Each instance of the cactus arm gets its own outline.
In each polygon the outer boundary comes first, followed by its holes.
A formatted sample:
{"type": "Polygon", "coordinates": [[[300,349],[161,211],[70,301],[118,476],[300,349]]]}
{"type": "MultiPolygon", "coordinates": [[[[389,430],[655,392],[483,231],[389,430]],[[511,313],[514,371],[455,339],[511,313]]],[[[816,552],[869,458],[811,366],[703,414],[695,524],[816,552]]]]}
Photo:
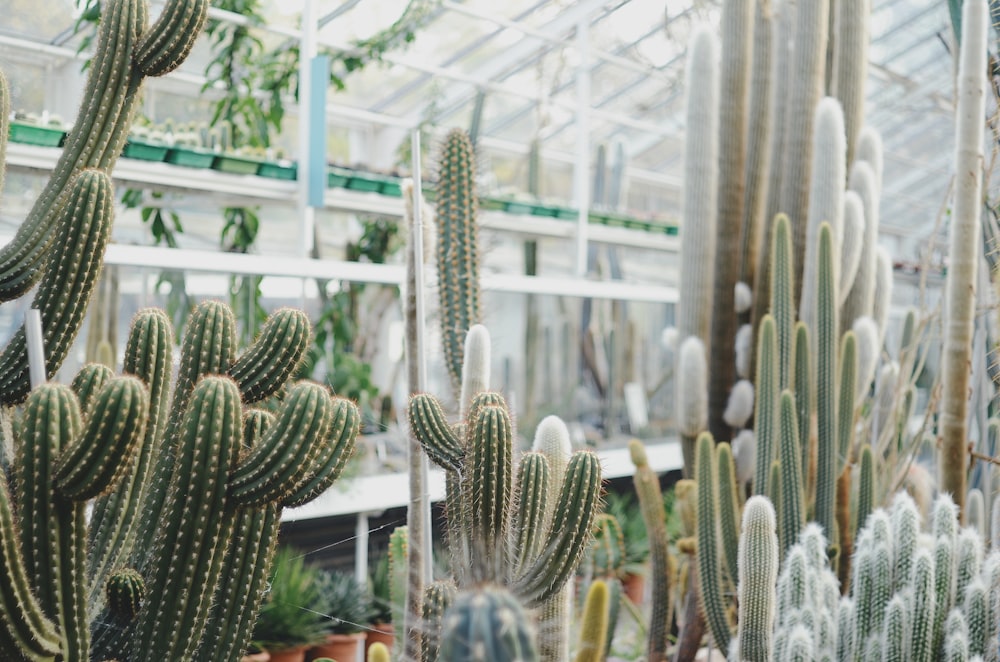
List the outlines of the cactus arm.
{"type": "MultiPolygon", "coordinates": [[[[97,282],[103,260],[104,250],[110,236],[113,213],[113,191],[109,177],[98,170],[85,170],[74,179],[69,197],[55,232],[55,246],[48,260],[45,275],[31,305],[41,311],[47,378],[51,378],[65,358],[81,325],[87,305],[97,282]]],[[[0,356],[0,391],[4,403],[9,405],[22,402],[30,389],[25,332],[23,324],[0,356]]]]}
{"type": "Polygon", "coordinates": [[[465,338],[470,327],[480,321],[479,258],[477,239],[477,222],[478,202],[475,190],[475,157],[469,137],[461,130],[454,130],[446,137],[440,160],[440,172],[437,195],[438,249],[437,255],[442,337],[447,368],[456,394],[460,393],[465,338]]]}
{"type": "Polygon", "coordinates": [[[949,241],[950,250],[946,289],[946,306],[942,360],[942,407],[939,433],[942,438],[939,454],[940,489],[951,494],[959,508],[960,517],[964,517],[964,501],[967,490],[967,425],[969,369],[972,353],[973,327],[980,248],[980,216],[982,212],[982,170],[984,166],[983,146],[986,81],[982,74],[986,67],[988,28],[990,24],[987,3],[983,0],[969,0],[963,3],[963,36],[960,48],[956,118],[956,189],[949,241]]]}
{"type": "Polygon", "coordinates": [[[717,475],[714,442],[710,434],[705,433],[699,437],[696,450],[696,478],[698,487],[697,548],[697,567],[700,603],[716,646],[727,655],[731,636],[724,597],[721,562],[719,558],[718,505],[717,475]]]}
{"type": "Polygon", "coordinates": [[[168,317],[159,309],[144,309],[134,317],[126,344],[123,371],[142,380],[147,387],[149,405],[144,437],[126,476],[113,491],[95,501],[89,529],[88,575],[91,581],[89,602],[91,615],[95,616],[103,604],[103,588],[107,574],[131,555],[136,539],[136,529],[131,523],[139,519],[147,490],[146,480],[163,438],[172,361],[173,331],[168,317]]]}
{"type": "Polygon", "coordinates": [[[544,539],[541,533],[544,529],[550,480],[549,464],[545,456],[538,452],[524,454],[520,461],[517,474],[518,496],[517,509],[514,519],[514,530],[516,535],[511,553],[516,567],[523,567],[534,561],[540,553],[544,539]]]}
{"type": "Polygon", "coordinates": [[[853,445],[854,418],[857,370],[856,335],[851,331],[847,331],[842,337],[839,357],[838,384],[839,388],[837,404],[837,412],[838,420],[837,429],[838,441],[837,445],[838,465],[837,474],[841,474],[849,464],[853,445]]]}
{"type": "Polygon", "coordinates": [[[768,494],[768,479],[771,462],[774,456],[774,441],[778,432],[778,419],[779,358],[777,342],[775,318],[768,314],[760,322],[757,356],[757,378],[755,408],[755,441],[756,445],[753,490],[755,494],[768,494]]]}
{"type": "Polygon", "coordinates": [[[873,315],[876,278],[876,260],[879,219],[879,187],[873,164],[866,161],[855,161],[851,167],[849,175],[849,189],[857,194],[861,199],[864,224],[861,252],[856,273],[850,289],[846,294],[842,306],[842,331],[851,328],[857,318],[873,315]]]}
{"type": "Polygon", "coordinates": [[[60,455],[54,474],[55,486],[64,497],[79,501],[87,501],[112,489],[123,477],[130,466],[132,458],[144,434],[148,409],[148,398],[145,387],[140,380],[132,376],[112,379],[99,393],[88,416],[84,431],[60,455]]]}
{"type": "Polygon", "coordinates": [[[334,418],[328,441],[322,445],[314,463],[313,471],[299,478],[294,484],[294,490],[284,496],[280,504],[287,508],[294,508],[305,504],[322,494],[339,478],[345,466],[354,453],[357,438],[360,428],[360,413],[354,403],[343,398],[334,397],[334,418]]]}
{"type": "Polygon", "coordinates": [[[567,466],[564,482],[556,503],[547,544],[535,562],[523,570],[515,580],[513,586],[516,593],[529,607],[537,606],[558,592],[576,569],[592,534],[593,521],[599,506],[601,483],[601,468],[597,455],[588,451],[578,451],[573,454],[567,466]]]}
{"type": "Polygon", "coordinates": [[[934,558],[929,551],[921,548],[917,550],[913,568],[913,590],[912,601],[913,617],[911,629],[912,653],[912,661],[917,662],[932,662],[935,658],[933,643],[933,637],[936,603],[934,587],[934,558]]]}
{"type": "Polygon", "coordinates": [[[817,308],[817,371],[816,386],[818,449],[815,519],[823,528],[828,541],[835,545],[837,532],[835,516],[837,470],[839,466],[836,405],[837,385],[837,353],[839,329],[837,318],[836,283],[833,267],[833,238],[829,224],[822,224],[819,234],[817,308]]]}
{"type": "Polygon", "coordinates": [[[15,470],[21,519],[22,552],[42,609],[57,623],[61,637],[61,656],[67,660],[86,659],[89,640],[82,576],[86,551],[86,528],[84,504],[64,497],[55,486],[54,473],[59,458],[80,434],[81,424],[78,402],[70,388],[61,385],[46,384],[33,391],[26,404],[21,430],[22,436],[15,470]]]}
{"type": "Polygon", "coordinates": [[[726,568],[734,585],[738,579],[739,518],[740,509],[738,489],[736,482],[732,451],[728,443],[723,442],[717,445],[716,452],[717,456],[716,461],[719,504],[720,539],[726,568]]]}
{"type": "Polygon", "coordinates": [[[467,531],[472,559],[472,580],[483,581],[501,576],[506,566],[506,542],[504,538],[511,516],[510,508],[512,489],[511,463],[512,447],[512,428],[506,409],[501,406],[485,406],[472,411],[469,425],[470,431],[468,474],[463,477],[463,494],[469,506],[467,531]]]}
{"type": "Polygon", "coordinates": [[[574,662],[600,662],[603,658],[603,653],[606,647],[605,641],[608,636],[608,621],[609,593],[608,583],[601,580],[595,580],[591,584],[586,597],[580,631],[580,638],[574,662]]]}
{"type": "Polygon", "coordinates": [[[739,609],[738,634],[739,659],[748,662],[770,662],[772,650],[772,631],[774,623],[779,556],[776,519],[774,509],[765,497],[758,495],[748,500],[744,509],[739,545],[739,565],[738,598],[739,609]]]}
{"type": "Polygon", "coordinates": [[[178,435],[177,469],[171,481],[166,510],[168,514],[161,523],[146,576],[152,593],[158,600],[141,614],[133,641],[134,650],[143,651],[148,658],[191,659],[209,617],[212,594],[222,565],[214,558],[216,550],[215,540],[229,538],[235,521],[226,508],[227,478],[235,463],[242,439],[242,421],[240,397],[236,384],[227,378],[210,376],[201,379],[188,399],[188,404],[178,435]],[[173,591],[174,586],[204,587],[196,591],[173,591]]]}
{"type": "Polygon", "coordinates": [[[806,522],[805,498],[800,460],[801,456],[801,448],[798,436],[798,423],[796,419],[795,400],[790,391],[786,390],[781,393],[779,424],[779,455],[782,474],[781,483],[780,521],[783,552],[798,541],[799,534],[806,522]]]}
{"type": "Polygon", "coordinates": [[[81,411],[85,414],[89,411],[93,398],[99,393],[105,383],[115,375],[112,369],[100,363],[91,363],[84,366],[73,379],[71,386],[79,401],[81,411]]]}
{"type": "Polygon", "coordinates": [[[289,491],[293,491],[302,479],[301,474],[310,470],[321,445],[312,441],[325,439],[330,432],[333,419],[333,403],[325,388],[319,384],[303,382],[296,385],[288,394],[276,420],[263,439],[238,466],[229,480],[230,497],[242,505],[260,505],[279,500],[289,491]]]}
{"type": "Polygon", "coordinates": [[[408,585],[409,545],[408,527],[404,525],[394,529],[390,535],[388,545],[390,589],[390,602],[392,606],[392,621],[396,640],[401,650],[405,639],[404,615],[406,612],[408,585]]]}
{"type": "Polygon", "coordinates": [[[171,0],[165,6],[156,22],[142,34],[142,38],[136,46],[133,56],[135,68],[147,76],[162,76],[174,70],[186,59],[203,27],[207,16],[209,0],[171,0]]]}
{"type": "Polygon", "coordinates": [[[0,647],[15,660],[24,660],[28,662],[51,662],[60,651],[60,640],[55,625],[44,613],[31,588],[31,583],[18,538],[13,506],[5,472],[0,472],[0,571],[4,575],[0,585],[0,647]]]}
{"type": "Polygon", "coordinates": [[[832,31],[834,38],[834,54],[831,81],[832,92],[840,102],[844,111],[847,164],[853,161],[864,117],[865,89],[868,74],[871,4],[870,0],[848,0],[835,3],[832,31]]]}
{"type": "Polygon", "coordinates": [[[407,416],[411,429],[430,459],[444,469],[459,470],[462,466],[465,453],[461,441],[447,421],[438,399],[428,394],[418,394],[411,397],[407,410],[407,416]]]}
{"type": "Polygon", "coordinates": [[[461,391],[459,405],[459,417],[464,421],[475,397],[481,393],[489,390],[491,350],[489,333],[486,327],[480,324],[475,324],[470,327],[465,337],[464,352],[462,356],[461,391]]]}
{"type": "Polygon", "coordinates": [[[663,500],[658,477],[649,465],[645,449],[639,440],[631,440],[629,444],[630,457],[635,467],[633,480],[650,547],[650,564],[652,576],[652,600],[647,637],[646,658],[651,661],[659,661],[665,659],[670,624],[668,620],[671,578],[668,574],[668,543],[663,500]]]}
{"type": "Polygon", "coordinates": [[[245,404],[256,403],[276,393],[298,368],[309,346],[311,331],[308,318],[303,312],[287,308],[276,311],[269,316],[255,343],[230,367],[228,373],[239,385],[245,404]]]}
{"type": "Polygon", "coordinates": [[[815,465],[813,461],[811,437],[811,421],[814,409],[812,401],[811,374],[811,360],[809,348],[809,332],[806,326],[800,322],[795,325],[792,350],[793,357],[792,374],[792,390],[795,394],[800,443],[802,447],[802,457],[803,483],[806,488],[806,494],[813,494],[815,487],[815,465]]]}
{"type": "Polygon", "coordinates": [[[787,388],[792,381],[793,344],[796,313],[794,301],[795,279],[794,271],[795,267],[790,222],[786,215],[778,214],[775,219],[772,237],[770,293],[771,313],[774,317],[777,342],[778,370],[778,388],[787,388]]]}

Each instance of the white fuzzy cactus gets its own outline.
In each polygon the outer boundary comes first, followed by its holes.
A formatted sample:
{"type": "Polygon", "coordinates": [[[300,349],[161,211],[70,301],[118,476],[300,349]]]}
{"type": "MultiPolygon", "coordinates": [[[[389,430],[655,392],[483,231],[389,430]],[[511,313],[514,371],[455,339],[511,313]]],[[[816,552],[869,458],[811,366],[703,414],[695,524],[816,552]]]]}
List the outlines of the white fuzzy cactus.
{"type": "Polygon", "coordinates": [[[723,417],[726,423],[734,428],[742,428],[754,413],[754,388],[753,383],[746,379],[740,379],[733,387],[723,417]]]}
{"type": "Polygon", "coordinates": [[[706,428],[708,415],[707,388],[708,381],[707,370],[707,359],[704,345],[699,338],[692,336],[684,340],[681,345],[678,360],[677,384],[678,426],[682,434],[689,437],[695,437],[706,428]]]}

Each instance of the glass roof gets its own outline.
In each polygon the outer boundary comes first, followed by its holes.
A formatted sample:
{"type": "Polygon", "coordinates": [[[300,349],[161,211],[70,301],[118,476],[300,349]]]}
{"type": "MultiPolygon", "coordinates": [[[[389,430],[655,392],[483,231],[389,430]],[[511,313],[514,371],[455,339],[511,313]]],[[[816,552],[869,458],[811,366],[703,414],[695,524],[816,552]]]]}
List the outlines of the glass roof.
{"type": "MultiPolygon", "coordinates": [[[[330,92],[329,102],[345,113],[343,119],[331,111],[331,123],[352,127],[367,123],[369,134],[392,129],[404,140],[406,127],[427,121],[441,132],[455,125],[469,127],[478,92],[485,93],[481,129],[484,149],[523,159],[532,140],[541,140],[543,157],[561,168],[576,161],[578,96],[577,77],[582,65],[576,41],[580,22],[588,25],[590,94],[589,133],[591,146],[621,143],[627,156],[629,176],[666,190],[659,200],[676,200],[683,174],[684,72],[687,39],[695,23],[718,24],[720,0],[508,0],[312,0],[322,23],[319,38],[324,47],[346,49],[397,22],[412,2],[428,8],[429,17],[412,42],[346,78],[346,89],[330,92]]],[[[886,147],[882,223],[901,232],[930,231],[948,191],[952,158],[951,111],[952,83],[951,32],[947,4],[937,0],[872,0],[872,30],[866,120],[881,131],[886,147]]],[[[23,41],[76,48],[66,41],[74,22],[72,0],[4,0],[9,9],[0,28],[0,64],[31,69],[39,54],[26,52],[23,41]]],[[[288,44],[288,32],[297,30],[303,0],[265,0],[271,27],[258,29],[269,44],[288,44]]],[[[195,97],[209,51],[204,43],[182,70],[190,78],[189,93],[195,97]]],[[[636,211],[679,217],[677,206],[668,209],[636,211]]],[[[358,148],[351,161],[363,164],[366,154],[358,148]]],[[[183,93],[179,84],[169,87],[171,93],[183,93]]]]}

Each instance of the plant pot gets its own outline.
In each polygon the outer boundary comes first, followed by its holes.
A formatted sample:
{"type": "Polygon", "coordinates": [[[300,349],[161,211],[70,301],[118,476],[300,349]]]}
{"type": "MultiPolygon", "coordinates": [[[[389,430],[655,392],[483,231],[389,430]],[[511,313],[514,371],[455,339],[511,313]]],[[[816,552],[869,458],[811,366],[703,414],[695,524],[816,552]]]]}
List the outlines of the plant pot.
{"type": "Polygon", "coordinates": [[[640,574],[631,573],[627,573],[622,580],[623,588],[626,595],[631,602],[636,605],[641,604],[644,598],[645,586],[645,576],[640,574]]]}
{"type": "Polygon", "coordinates": [[[365,659],[367,659],[369,646],[377,642],[383,643],[391,652],[394,644],[394,630],[391,623],[375,623],[370,626],[365,643],[365,659]]]}
{"type": "Polygon", "coordinates": [[[256,653],[249,653],[245,655],[241,658],[241,662],[268,662],[271,660],[271,656],[269,652],[265,651],[261,651],[256,653]]]}
{"type": "Polygon", "coordinates": [[[304,662],[308,648],[303,646],[276,651],[270,651],[270,662],[304,662]]]}
{"type": "Polygon", "coordinates": [[[285,161],[281,162],[265,162],[261,164],[257,174],[262,177],[283,180],[295,180],[297,177],[297,164],[290,162],[285,161]]]}
{"type": "Polygon", "coordinates": [[[325,643],[311,648],[308,653],[308,659],[313,660],[326,657],[339,662],[354,662],[357,658],[358,649],[364,644],[366,636],[365,632],[349,634],[329,634],[325,643]]]}
{"type": "Polygon", "coordinates": [[[342,168],[332,167],[327,170],[327,188],[345,188],[351,177],[351,172],[342,168]]]}

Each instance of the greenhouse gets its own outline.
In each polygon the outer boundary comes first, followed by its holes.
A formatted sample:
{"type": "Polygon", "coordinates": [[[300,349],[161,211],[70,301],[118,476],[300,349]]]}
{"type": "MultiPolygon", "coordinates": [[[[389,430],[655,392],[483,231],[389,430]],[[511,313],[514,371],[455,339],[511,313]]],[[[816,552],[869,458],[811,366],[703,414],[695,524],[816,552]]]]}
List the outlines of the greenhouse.
{"type": "Polygon", "coordinates": [[[986,0],[514,0],[500,5],[467,0],[5,0],[0,35],[0,519],[0,662],[490,661],[495,662],[882,660],[1000,662],[1000,175],[994,172],[1000,141],[1000,7],[986,0]]]}

